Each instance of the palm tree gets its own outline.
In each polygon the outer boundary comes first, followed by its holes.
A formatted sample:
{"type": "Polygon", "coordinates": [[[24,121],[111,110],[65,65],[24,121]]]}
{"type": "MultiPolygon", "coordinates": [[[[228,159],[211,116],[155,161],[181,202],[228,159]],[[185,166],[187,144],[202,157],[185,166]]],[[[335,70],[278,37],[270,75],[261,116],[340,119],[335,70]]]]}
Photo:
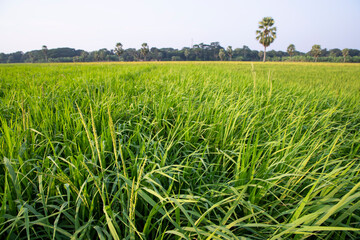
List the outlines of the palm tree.
{"type": "Polygon", "coordinates": [[[223,61],[226,55],[225,50],[224,49],[220,49],[219,54],[220,60],[223,61]]]}
{"type": "Polygon", "coordinates": [[[310,53],[313,57],[314,55],[315,61],[316,62],[317,62],[317,58],[321,55],[321,46],[316,44],[314,45],[313,45],[311,50],[310,53]]]}
{"type": "Polygon", "coordinates": [[[294,56],[295,51],[295,45],[294,44],[290,44],[287,49],[287,51],[290,56],[291,59],[293,54],[294,56]]]}
{"type": "Polygon", "coordinates": [[[42,47],[42,51],[44,55],[45,59],[45,62],[48,62],[48,56],[47,55],[48,49],[46,45],[43,45],[42,47]]]}
{"type": "Polygon", "coordinates": [[[115,50],[114,50],[116,55],[119,57],[119,61],[121,60],[120,57],[124,52],[123,48],[122,48],[123,46],[119,41],[116,45],[115,50]]]}
{"type": "Polygon", "coordinates": [[[346,48],[342,50],[342,54],[344,58],[344,64],[346,62],[346,58],[349,54],[349,50],[350,49],[346,48]]]}
{"type": "Polygon", "coordinates": [[[230,61],[232,60],[233,50],[232,51],[232,46],[228,46],[226,51],[229,57],[230,61]]]}
{"type": "Polygon", "coordinates": [[[147,44],[148,43],[144,43],[142,44],[141,53],[144,57],[144,61],[146,61],[146,57],[149,52],[149,48],[147,44]]]}
{"type": "Polygon", "coordinates": [[[264,17],[262,21],[259,22],[259,29],[261,30],[257,30],[256,33],[257,34],[256,38],[264,47],[264,51],[263,62],[265,62],[266,58],[266,48],[273,42],[276,37],[276,27],[272,27],[274,24],[274,19],[270,17],[264,17]]]}

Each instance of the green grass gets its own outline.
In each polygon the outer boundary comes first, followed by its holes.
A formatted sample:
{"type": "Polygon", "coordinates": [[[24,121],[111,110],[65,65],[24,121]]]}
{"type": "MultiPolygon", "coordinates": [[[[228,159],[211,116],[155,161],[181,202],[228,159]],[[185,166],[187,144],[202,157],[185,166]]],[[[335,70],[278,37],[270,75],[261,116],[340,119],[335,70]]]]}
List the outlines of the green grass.
{"type": "Polygon", "coordinates": [[[286,239],[291,238],[360,239],[360,64],[335,64],[191,63],[137,63],[133,64],[62,64],[0,65],[0,239],[286,239]]]}

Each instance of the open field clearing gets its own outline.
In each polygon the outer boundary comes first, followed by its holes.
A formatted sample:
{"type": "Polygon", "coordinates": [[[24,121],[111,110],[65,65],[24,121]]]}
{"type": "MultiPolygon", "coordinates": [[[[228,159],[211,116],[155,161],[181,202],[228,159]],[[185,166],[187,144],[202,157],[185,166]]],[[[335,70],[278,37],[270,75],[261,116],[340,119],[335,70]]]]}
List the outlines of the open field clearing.
{"type": "Polygon", "coordinates": [[[0,239],[287,239],[291,238],[360,239],[360,64],[237,63],[195,62],[189,63],[148,63],[0,65],[0,239]]]}

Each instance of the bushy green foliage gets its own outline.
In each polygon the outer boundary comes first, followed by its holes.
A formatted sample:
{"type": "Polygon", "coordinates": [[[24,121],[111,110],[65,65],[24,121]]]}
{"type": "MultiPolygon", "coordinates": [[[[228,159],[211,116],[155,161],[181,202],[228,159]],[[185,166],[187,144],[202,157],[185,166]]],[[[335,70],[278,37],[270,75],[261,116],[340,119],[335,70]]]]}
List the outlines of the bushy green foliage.
{"type": "MultiPolygon", "coordinates": [[[[131,48],[118,50],[116,46],[114,50],[109,50],[105,48],[90,52],[82,50],[76,50],[72,48],[62,48],[48,49],[47,53],[49,62],[71,62],[74,60],[81,62],[130,61],[141,61],[145,60],[143,55],[140,49],[131,48]]],[[[200,43],[195,45],[191,48],[185,47],[181,49],[167,48],[160,48],[152,47],[150,50],[145,47],[146,57],[146,61],[173,61],[173,59],[178,59],[178,61],[215,61],[219,60],[219,54],[221,49],[226,50],[217,42],[213,42],[209,44],[200,43]]],[[[42,50],[35,50],[24,53],[20,51],[8,54],[0,53],[0,63],[38,63],[45,62],[44,53],[42,50]]],[[[251,50],[248,46],[245,45],[241,48],[237,48],[233,49],[228,47],[226,51],[227,55],[226,59],[230,61],[234,60],[239,61],[260,61],[259,55],[264,56],[264,51],[251,50]]],[[[321,49],[321,56],[317,61],[326,62],[338,62],[338,57],[342,56],[342,51],[339,49],[333,49],[329,50],[325,49],[321,49]]],[[[285,51],[278,51],[272,50],[267,52],[266,59],[270,61],[288,61],[289,53],[285,51]]],[[[315,61],[314,57],[311,56],[311,52],[303,53],[295,50],[291,54],[295,57],[291,60],[298,61],[315,61]]],[[[360,62],[360,51],[355,49],[349,49],[348,54],[346,58],[346,62],[360,62]]]]}
{"type": "Polygon", "coordinates": [[[131,64],[60,64],[4,65],[0,66],[0,221],[0,239],[241,239],[281,239],[314,237],[325,239],[359,239],[360,191],[360,64],[326,64],[272,63],[251,65],[247,63],[135,63],[131,64]]]}

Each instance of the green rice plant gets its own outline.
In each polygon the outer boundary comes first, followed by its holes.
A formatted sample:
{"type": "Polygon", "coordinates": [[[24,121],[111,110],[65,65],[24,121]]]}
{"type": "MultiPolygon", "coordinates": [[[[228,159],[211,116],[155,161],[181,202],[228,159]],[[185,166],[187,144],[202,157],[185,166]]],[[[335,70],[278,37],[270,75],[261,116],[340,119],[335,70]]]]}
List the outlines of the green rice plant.
{"type": "Polygon", "coordinates": [[[152,63],[50,64],[0,65],[0,235],[1,239],[285,239],[289,238],[358,239],[360,234],[360,134],[360,64],[269,63],[205,62],[167,63],[152,63]]]}

